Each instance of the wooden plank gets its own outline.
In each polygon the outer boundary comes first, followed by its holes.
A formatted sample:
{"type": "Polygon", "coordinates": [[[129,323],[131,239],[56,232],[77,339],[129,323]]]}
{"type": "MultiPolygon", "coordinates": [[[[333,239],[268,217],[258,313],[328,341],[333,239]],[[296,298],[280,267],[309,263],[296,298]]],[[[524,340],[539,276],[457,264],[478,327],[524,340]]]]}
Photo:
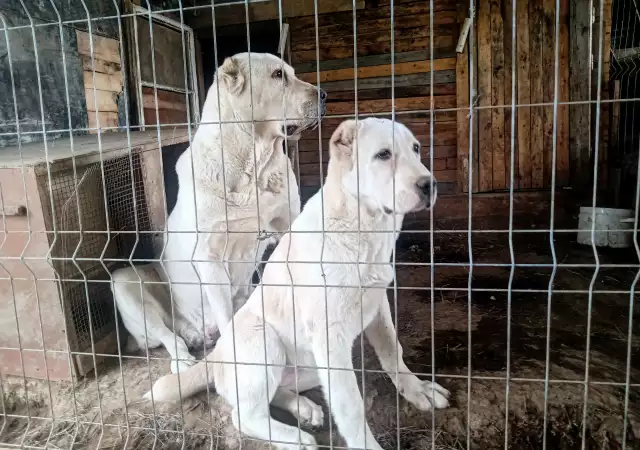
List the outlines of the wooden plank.
{"type": "MultiPolygon", "coordinates": [[[[184,94],[158,89],[157,88],[158,108],[162,109],[182,111],[186,113],[187,109],[186,98],[184,94]]],[[[154,88],[143,87],[142,91],[143,95],[143,107],[146,109],[155,109],[156,106],[154,88]]]]}
{"type": "MultiPolygon", "coordinates": [[[[395,99],[395,109],[398,111],[407,111],[419,109],[423,110],[430,109],[431,101],[431,97],[414,97],[408,98],[395,99]]],[[[391,99],[382,99],[378,100],[366,100],[358,103],[358,113],[362,115],[391,111],[392,105],[391,99]]],[[[327,115],[338,114],[353,114],[355,110],[355,106],[353,102],[336,102],[327,104],[327,115]]],[[[439,96],[434,98],[434,103],[433,108],[438,109],[455,108],[455,96],[439,96]]]]}
{"type": "MultiPolygon", "coordinates": [[[[119,43],[116,39],[112,39],[96,35],[93,35],[93,55],[94,59],[98,59],[109,62],[120,64],[121,61],[120,56],[119,43]]],[[[78,47],[78,54],[91,57],[91,42],[89,33],[80,30],[76,30],[77,43],[78,47]]]]}
{"type": "MultiPolygon", "coordinates": [[[[479,107],[491,107],[492,62],[491,47],[492,40],[491,36],[490,3],[486,1],[479,1],[477,21],[478,51],[478,83],[479,107]]],[[[479,191],[484,192],[491,191],[493,187],[493,171],[492,128],[491,124],[492,114],[491,109],[478,109],[479,131],[479,191]]]]}
{"type": "MultiPolygon", "coordinates": [[[[591,15],[589,9],[584,7],[584,2],[580,0],[570,0],[570,35],[569,67],[571,83],[569,93],[571,102],[582,102],[591,100],[590,89],[590,80],[591,70],[589,65],[590,57],[590,50],[589,46],[591,23],[591,15]]],[[[590,154],[591,107],[587,104],[575,104],[570,107],[569,114],[570,152],[572,179],[571,185],[577,189],[586,187],[591,177],[590,154]]]]}
{"type": "MultiPolygon", "coordinates": [[[[317,47],[334,49],[342,47],[348,47],[353,48],[353,33],[347,34],[335,35],[331,37],[326,37],[319,41],[317,46],[315,40],[303,41],[292,40],[292,52],[315,50],[317,47]]],[[[366,33],[368,34],[357,33],[357,45],[362,46],[373,45],[392,41],[392,35],[390,30],[381,29],[376,32],[366,33]]],[[[430,36],[431,28],[426,26],[419,26],[419,27],[396,29],[393,34],[394,40],[413,39],[426,39],[430,36]]],[[[455,28],[450,25],[434,25],[433,34],[438,37],[447,36],[453,36],[455,28]]]]}
{"type": "Polygon", "coordinates": [[[97,133],[98,126],[100,129],[118,127],[118,116],[117,112],[101,112],[97,113],[93,111],[88,111],[88,125],[91,134],[97,133]],[[99,124],[97,123],[99,118],[99,124]]]}
{"type": "MultiPolygon", "coordinates": [[[[428,73],[432,70],[436,71],[449,70],[455,69],[456,58],[447,58],[445,59],[438,59],[431,61],[408,62],[400,63],[393,65],[385,65],[365,67],[358,67],[357,72],[357,79],[380,77],[387,77],[391,76],[392,72],[396,75],[401,75],[421,73],[428,73]]],[[[319,77],[320,82],[336,81],[353,79],[355,75],[353,67],[346,69],[339,69],[320,72],[319,77]]],[[[316,83],[318,80],[318,74],[314,72],[298,74],[298,78],[311,83],[316,83]]]]}
{"type": "MultiPolygon", "coordinates": [[[[320,60],[344,59],[345,58],[353,57],[353,46],[337,47],[328,47],[321,44],[317,53],[315,48],[311,50],[292,51],[292,61],[294,64],[311,61],[317,61],[319,53],[320,60]]],[[[358,42],[357,49],[357,56],[365,56],[379,54],[387,54],[391,52],[391,44],[389,40],[384,42],[370,43],[366,44],[358,42]]],[[[394,45],[394,51],[403,52],[423,50],[426,44],[425,40],[426,36],[395,40],[394,45]]],[[[438,35],[434,36],[434,48],[451,50],[455,49],[457,37],[452,34],[447,35],[438,35]]]]}
{"type": "Polygon", "coordinates": [[[187,116],[186,112],[174,109],[159,109],[156,114],[156,108],[147,108],[143,109],[145,124],[149,125],[153,125],[158,123],[156,116],[159,115],[159,124],[179,124],[183,126],[187,123],[187,116]]]}
{"type": "MultiPolygon", "coordinates": [[[[394,52],[394,59],[396,64],[406,62],[422,61],[431,59],[429,50],[416,50],[418,51],[400,52],[394,52]]],[[[391,54],[383,54],[381,55],[373,55],[357,57],[357,67],[366,67],[391,64],[391,54]]],[[[354,57],[330,60],[320,60],[319,65],[321,71],[333,70],[350,68],[354,68],[354,57]]],[[[297,73],[317,72],[318,63],[315,61],[308,62],[297,64],[293,66],[297,73]]],[[[455,57],[456,53],[453,49],[434,49],[434,59],[455,57]]]]}
{"type": "MultiPolygon", "coordinates": [[[[297,17],[289,21],[291,33],[307,30],[315,30],[316,26],[319,28],[340,24],[353,24],[353,14],[352,10],[341,12],[337,12],[315,16],[297,17]]],[[[423,14],[428,15],[430,11],[430,2],[412,0],[408,3],[402,4],[394,1],[394,18],[410,15],[423,14]]],[[[390,17],[391,12],[391,8],[389,4],[385,5],[378,4],[375,8],[367,8],[357,11],[357,17],[358,23],[371,19],[386,18],[390,17]]],[[[450,0],[434,0],[434,12],[451,11],[455,10],[455,4],[450,0]]]]}
{"type": "Polygon", "coordinates": [[[110,91],[95,90],[95,97],[93,89],[85,89],[86,106],[88,111],[113,112],[117,113],[118,109],[117,100],[118,94],[114,92],[110,91]]]}
{"type": "Polygon", "coordinates": [[[99,59],[94,59],[92,66],[90,57],[86,56],[81,56],[84,71],[90,72],[94,70],[99,73],[103,73],[111,75],[121,71],[121,64],[113,62],[106,61],[99,59]]]}
{"type": "Polygon", "coordinates": [[[113,74],[83,72],[85,90],[86,89],[92,89],[95,81],[95,88],[99,90],[115,92],[122,92],[122,72],[117,72],[113,74]]]}
{"type": "Polygon", "coordinates": [[[457,172],[456,170],[445,169],[447,170],[437,170],[433,172],[434,175],[438,183],[443,182],[456,182],[457,172]]]}
{"type": "Polygon", "coordinates": [[[517,145],[517,138],[512,145],[511,138],[512,134],[511,130],[514,111],[511,106],[513,102],[512,93],[513,84],[516,80],[512,80],[512,74],[514,70],[514,62],[512,56],[514,45],[512,38],[513,24],[513,3],[507,0],[504,3],[505,14],[503,22],[504,32],[505,88],[505,104],[510,106],[504,109],[504,124],[505,171],[507,183],[505,187],[510,188],[512,181],[515,190],[518,186],[517,145]],[[511,179],[511,173],[512,157],[514,161],[513,179],[511,179]]]}
{"type": "Polygon", "coordinates": [[[493,190],[503,190],[506,186],[505,161],[504,132],[504,107],[503,109],[505,95],[504,90],[504,74],[505,70],[504,63],[504,46],[503,23],[500,0],[490,0],[491,28],[491,55],[492,70],[491,93],[491,103],[494,108],[491,113],[493,157],[492,166],[493,173],[492,178],[493,190]]]}
{"type": "MultiPolygon", "coordinates": [[[[549,23],[548,10],[549,2],[553,6],[554,0],[531,0],[529,4],[530,46],[530,97],[533,104],[553,101],[553,79],[554,75],[553,58],[550,62],[549,56],[553,57],[554,51],[555,39],[553,33],[553,19],[549,23]],[[552,29],[548,30],[550,24],[552,29]]],[[[548,158],[552,148],[551,141],[552,120],[549,120],[549,110],[553,118],[553,107],[539,107],[530,108],[531,114],[531,188],[541,188],[546,184],[544,178],[544,160],[548,158]]]]}
{"type": "MultiPolygon", "coordinates": [[[[517,52],[517,104],[522,105],[526,105],[530,104],[529,48],[529,21],[528,6],[526,2],[516,2],[517,52]]],[[[531,166],[530,143],[530,128],[531,124],[529,107],[518,107],[517,112],[518,167],[520,181],[519,188],[526,189],[531,187],[531,166]]]]}
{"type": "MultiPolygon", "coordinates": [[[[570,180],[571,172],[569,142],[569,105],[559,105],[557,113],[557,132],[556,181],[558,186],[567,186],[570,180]]],[[[559,101],[568,103],[570,90],[569,79],[569,0],[560,0],[560,19],[559,42],[559,70],[558,83],[559,101]]]]}
{"type": "MultiPolygon", "coordinates": [[[[469,155],[469,109],[470,105],[469,86],[469,39],[467,39],[463,52],[458,54],[456,58],[456,107],[458,108],[457,115],[457,156],[458,160],[457,165],[457,185],[460,192],[469,192],[469,168],[470,164],[469,155]]],[[[466,9],[461,2],[458,7],[459,20],[463,21],[466,16],[466,9]]]]}
{"type": "MultiPolygon", "coordinates": [[[[264,2],[248,3],[249,22],[254,22],[270,20],[277,20],[281,17],[286,18],[302,16],[313,16],[315,12],[314,0],[298,0],[290,2],[281,2],[274,0],[264,2]]],[[[220,26],[238,24],[244,24],[246,20],[245,15],[245,4],[243,3],[215,7],[216,25],[220,26]]],[[[346,11],[352,11],[355,3],[355,7],[358,11],[366,6],[364,0],[324,0],[317,2],[318,14],[346,11]]],[[[211,14],[201,14],[186,23],[194,29],[203,28],[211,29],[212,25],[211,14]]]]}
{"type": "MultiPolygon", "coordinates": [[[[357,18],[356,30],[359,40],[361,36],[375,33],[382,34],[386,33],[390,35],[390,28],[391,24],[390,17],[374,18],[371,19],[361,18],[359,14],[357,18]]],[[[430,22],[430,17],[427,11],[418,11],[418,9],[425,9],[420,4],[415,13],[409,15],[397,16],[394,13],[394,25],[396,30],[422,27],[428,29],[430,22]]],[[[346,36],[353,35],[353,18],[349,21],[344,23],[332,23],[331,25],[319,26],[317,29],[318,38],[323,40],[333,38],[337,36],[346,36]]],[[[292,31],[292,37],[297,44],[302,43],[311,43],[315,44],[316,38],[316,30],[315,26],[310,26],[297,31],[292,31]]],[[[444,11],[434,16],[434,26],[449,25],[456,23],[456,15],[455,11],[444,11]]]]}
{"type": "MultiPolygon", "coordinates": [[[[431,82],[431,77],[424,74],[410,74],[406,75],[401,75],[394,77],[393,84],[394,88],[405,87],[428,86],[431,82]]],[[[373,78],[366,78],[358,81],[358,90],[392,88],[392,81],[391,77],[375,77],[373,78]]],[[[322,88],[330,94],[336,91],[353,91],[356,83],[352,80],[346,80],[322,83],[322,88]]],[[[455,71],[450,70],[438,71],[433,74],[434,84],[447,84],[455,82],[455,71]]]]}
{"type": "MultiPolygon", "coordinates": [[[[408,87],[396,87],[393,91],[395,98],[400,98],[420,96],[429,96],[432,91],[430,86],[410,86],[408,87]]],[[[370,100],[384,98],[392,98],[392,88],[388,88],[361,90],[359,86],[357,93],[358,100],[370,100]]],[[[327,101],[345,101],[347,100],[354,101],[356,96],[356,91],[339,91],[330,93],[327,101]]],[[[433,95],[456,95],[456,85],[452,83],[448,84],[439,84],[433,86],[433,95]]]]}

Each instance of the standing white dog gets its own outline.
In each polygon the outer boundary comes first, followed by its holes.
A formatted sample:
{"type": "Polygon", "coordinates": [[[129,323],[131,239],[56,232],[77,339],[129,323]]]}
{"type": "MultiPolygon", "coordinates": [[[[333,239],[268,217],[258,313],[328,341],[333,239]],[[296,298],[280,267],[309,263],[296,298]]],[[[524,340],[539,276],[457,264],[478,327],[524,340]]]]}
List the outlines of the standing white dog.
{"type": "Polygon", "coordinates": [[[173,359],[171,371],[175,373],[194,363],[195,359],[188,351],[188,347],[202,345],[203,340],[211,345],[214,334],[228,324],[236,308],[249,297],[252,274],[268,243],[258,232],[286,232],[301,210],[298,188],[288,157],[283,152],[283,139],[316,124],[324,113],[326,93],[296,77],[292,68],[271,54],[243,53],[226,59],[218,70],[204,105],[201,123],[189,148],[180,157],[176,165],[179,187],[177,202],[168,220],[166,245],[161,255],[162,263],[136,270],[130,267],[113,273],[113,292],[124,324],[139,347],[165,346],[173,359]],[[140,281],[153,281],[155,270],[164,282],[170,283],[174,307],[175,328],[170,313],[169,293],[158,285],[154,292],[148,285],[140,285],[140,281]]]}
{"type": "MultiPolygon", "coordinates": [[[[182,397],[206,389],[208,371],[212,374],[215,388],[234,408],[233,421],[240,431],[256,438],[275,441],[280,449],[306,448],[316,448],[316,441],[310,434],[270,418],[269,404],[288,410],[306,424],[317,426],[323,423],[322,408],[297,393],[321,385],[339,429],[349,448],[381,449],[364,419],[365,413],[352,363],[352,345],[363,330],[374,349],[383,369],[390,374],[399,392],[420,410],[448,407],[448,391],[437,384],[419,380],[404,364],[391,315],[386,290],[394,275],[389,261],[404,214],[433,206],[436,198],[436,181],[420,160],[418,141],[404,125],[381,119],[343,122],[331,138],[330,160],[324,189],[311,199],[293,225],[291,233],[284,236],[271,256],[263,275],[262,284],[234,317],[235,337],[229,324],[208,359],[214,363],[201,362],[179,375],[182,397]],[[306,368],[293,369],[294,364],[306,368]]],[[[156,381],[152,393],[155,401],[174,401],[180,398],[177,375],[168,375],[156,381]]]]}

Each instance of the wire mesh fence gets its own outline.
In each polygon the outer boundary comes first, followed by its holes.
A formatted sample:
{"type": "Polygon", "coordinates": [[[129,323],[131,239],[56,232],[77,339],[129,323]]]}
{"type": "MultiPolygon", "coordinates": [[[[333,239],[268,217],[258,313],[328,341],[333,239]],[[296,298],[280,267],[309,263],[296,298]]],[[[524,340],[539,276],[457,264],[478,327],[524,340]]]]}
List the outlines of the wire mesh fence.
{"type": "Polygon", "coordinates": [[[513,0],[483,2],[377,0],[277,2],[69,2],[23,0],[1,7],[0,198],[2,203],[0,373],[2,400],[1,446],[27,448],[403,448],[636,448],[638,441],[638,327],[635,288],[640,275],[637,97],[638,9],[635,1],[513,0]]]}

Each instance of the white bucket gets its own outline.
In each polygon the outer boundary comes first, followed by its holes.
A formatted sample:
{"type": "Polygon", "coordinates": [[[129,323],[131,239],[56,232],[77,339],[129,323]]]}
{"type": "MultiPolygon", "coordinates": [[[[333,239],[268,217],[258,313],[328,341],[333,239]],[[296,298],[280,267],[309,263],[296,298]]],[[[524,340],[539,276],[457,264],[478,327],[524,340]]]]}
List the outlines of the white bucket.
{"type": "MultiPolygon", "coordinates": [[[[634,211],[627,209],[603,208],[595,208],[595,246],[603,247],[622,248],[630,247],[633,242],[634,211]]],[[[593,212],[594,208],[590,207],[581,207],[579,215],[579,228],[577,239],[578,243],[588,245],[592,245],[591,234],[593,212]]]]}

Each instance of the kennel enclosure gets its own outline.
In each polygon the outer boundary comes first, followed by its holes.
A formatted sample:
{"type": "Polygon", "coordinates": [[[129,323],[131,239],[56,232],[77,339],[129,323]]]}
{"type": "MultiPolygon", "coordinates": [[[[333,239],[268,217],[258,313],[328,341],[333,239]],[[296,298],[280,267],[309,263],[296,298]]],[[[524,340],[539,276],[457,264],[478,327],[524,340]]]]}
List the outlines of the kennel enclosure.
{"type": "MultiPolygon", "coordinates": [[[[2,372],[21,376],[24,364],[25,376],[61,380],[90,372],[94,366],[93,354],[117,354],[115,313],[109,280],[109,272],[126,264],[127,259],[153,258],[152,231],[161,229],[164,222],[163,197],[157,186],[162,185],[157,132],[135,132],[80,136],[47,140],[46,149],[42,141],[5,149],[0,164],[4,226],[3,244],[0,250],[3,268],[2,298],[14,300],[2,303],[2,326],[7,346],[0,353],[2,372]]],[[[188,142],[188,132],[184,129],[161,132],[161,144],[167,147],[188,142]]]]}

